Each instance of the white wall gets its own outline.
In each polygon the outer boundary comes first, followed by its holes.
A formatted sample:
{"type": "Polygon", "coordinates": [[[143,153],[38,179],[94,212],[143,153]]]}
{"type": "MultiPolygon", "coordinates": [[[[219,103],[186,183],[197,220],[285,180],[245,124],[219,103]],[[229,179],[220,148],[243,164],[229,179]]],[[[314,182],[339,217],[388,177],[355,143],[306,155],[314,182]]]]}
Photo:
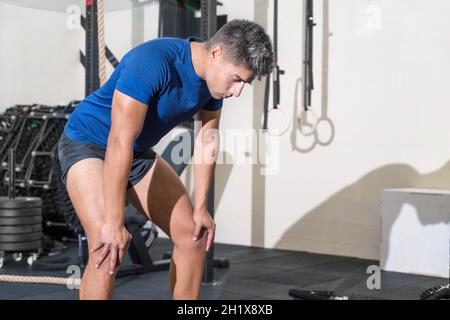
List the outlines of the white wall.
{"type": "MultiPolygon", "coordinates": [[[[326,109],[335,129],[334,140],[328,145],[311,147],[312,137],[301,136],[295,126],[279,139],[279,173],[267,176],[260,175],[261,165],[218,165],[216,175],[216,216],[217,228],[216,242],[290,249],[378,259],[381,234],[380,205],[381,190],[385,188],[404,187],[450,188],[450,148],[447,122],[450,115],[450,62],[447,58],[450,52],[450,22],[447,18],[450,2],[443,0],[360,0],[336,1],[316,0],[315,5],[316,26],[314,32],[314,74],[313,109],[319,114],[326,109]],[[324,25],[323,9],[329,5],[328,37],[323,38],[324,25]]],[[[78,49],[84,48],[83,31],[68,30],[65,26],[67,14],[19,7],[0,2],[0,108],[19,103],[43,103],[52,104],[83,98],[84,73],[78,61],[78,49]]],[[[303,49],[303,0],[281,0],[279,4],[279,64],[287,73],[281,77],[281,105],[287,109],[292,119],[302,106],[301,88],[303,49]]],[[[259,128],[262,109],[263,82],[257,82],[245,89],[241,97],[227,100],[223,109],[222,128],[259,128]]],[[[272,0],[224,0],[219,12],[228,14],[228,19],[245,18],[258,21],[272,34],[272,0]]],[[[119,58],[132,46],[131,9],[106,13],[107,43],[119,58]]],[[[151,4],[145,13],[145,40],[156,36],[156,4],[151,4]]],[[[192,175],[189,169],[183,178],[189,187],[192,175]]],[[[232,154],[231,145],[224,141],[223,152],[232,154]]],[[[258,152],[255,146],[247,150],[249,157],[258,152]]],[[[326,128],[319,128],[319,133],[327,133],[326,128]]]]}
{"type": "MultiPolygon", "coordinates": [[[[347,2],[315,0],[314,61],[314,74],[315,86],[312,108],[320,115],[324,108],[335,127],[334,139],[329,146],[315,145],[310,151],[300,151],[311,147],[312,138],[303,136],[294,128],[280,139],[280,172],[263,178],[253,171],[252,180],[260,184],[250,191],[248,183],[250,168],[234,165],[216,214],[218,227],[217,240],[222,242],[309,251],[378,259],[381,234],[380,202],[381,190],[385,188],[404,187],[450,188],[450,148],[447,121],[450,115],[449,71],[450,61],[446,58],[450,53],[450,21],[445,17],[450,8],[450,2],[443,0],[428,1],[422,0],[352,0],[347,2]],[[327,2],[329,7],[328,56],[323,57],[323,8],[327,2]],[[321,67],[328,64],[328,72],[321,67]],[[328,89],[321,87],[328,84],[328,89]]],[[[302,106],[301,89],[296,96],[296,82],[302,78],[301,67],[303,56],[303,1],[284,0],[279,2],[279,64],[287,73],[281,77],[281,104],[293,116],[302,106]]],[[[261,98],[244,94],[241,98],[225,102],[223,127],[240,126],[247,128],[258,124],[247,111],[252,101],[255,114],[262,109],[261,98]]],[[[228,0],[224,2],[224,11],[229,6],[240,9],[233,17],[244,17],[242,2],[228,0]]],[[[258,21],[265,1],[254,1],[258,21]]],[[[268,32],[272,32],[272,1],[269,1],[269,17],[268,32]]],[[[327,128],[319,127],[319,132],[326,138],[327,128]]],[[[260,90],[261,86],[255,83],[254,90],[260,90]]]]}
{"type": "MultiPolygon", "coordinates": [[[[55,4],[54,10],[45,10],[13,5],[9,2],[0,2],[0,111],[15,104],[26,104],[39,103],[52,105],[84,98],[84,70],[79,61],[79,50],[85,51],[85,33],[83,29],[71,29],[66,26],[71,16],[59,5],[55,4]]],[[[133,31],[133,23],[131,19],[133,12],[131,5],[122,7],[116,0],[114,6],[106,6],[114,10],[105,12],[105,37],[107,45],[119,60],[133,46],[133,35],[142,35],[144,40],[153,38],[157,36],[157,26],[158,2],[153,2],[135,11],[143,10],[141,15],[143,32],[133,31]]],[[[70,3],[79,5],[80,0],[67,1],[66,9],[70,3]]],[[[46,2],[42,5],[47,9],[51,8],[51,4],[46,2]]],[[[107,70],[110,75],[112,68],[107,61],[107,70]]],[[[84,15],[84,6],[78,6],[84,15]]]]}
{"type": "Polygon", "coordinates": [[[83,92],[83,82],[78,81],[83,78],[82,69],[77,59],[80,46],[83,40],[82,32],[71,32],[65,27],[66,19],[65,15],[60,13],[14,6],[0,2],[0,105],[1,109],[17,104],[30,104],[36,102],[52,104],[69,101],[82,96],[83,92]]]}

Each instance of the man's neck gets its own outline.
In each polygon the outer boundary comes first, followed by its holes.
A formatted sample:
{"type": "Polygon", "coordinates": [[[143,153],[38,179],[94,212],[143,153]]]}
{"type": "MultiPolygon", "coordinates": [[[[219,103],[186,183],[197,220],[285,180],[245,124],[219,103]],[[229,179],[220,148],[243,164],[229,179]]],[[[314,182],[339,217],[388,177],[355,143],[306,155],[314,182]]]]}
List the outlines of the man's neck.
{"type": "Polygon", "coordinates": [[[190,42],[191,54],[191,58],[194,69],[197,75],[204,80],[205,80],[205,73],[206,65],[208,57],[208,51],[204,44],[198,42],[192,41],[190,42]]]}

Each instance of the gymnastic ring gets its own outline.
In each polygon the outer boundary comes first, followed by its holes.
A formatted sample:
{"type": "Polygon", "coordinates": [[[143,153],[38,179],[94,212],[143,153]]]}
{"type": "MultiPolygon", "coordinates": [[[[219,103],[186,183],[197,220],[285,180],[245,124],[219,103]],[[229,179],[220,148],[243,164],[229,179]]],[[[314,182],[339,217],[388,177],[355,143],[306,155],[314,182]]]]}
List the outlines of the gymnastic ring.
{"type": "Polygon", "coordinates": [[[298,129],[301,134],[305,136],[309,136],[314,134],[316,130],[317,126],[317,121],[318,119],[316,113],[311,109],[307,109],[309,110],[303,110],[297,115],[297,119],[298,129]],[[312,119],[312,123],[302,123],[302,119],[306,119],[307,122],[308,120],[309,115],[312,119]],[[309,127],[311,129],[305,131],[304,129],[305,127],[309,127]]]}
{"type": "MultiPolygon", "coordinates": [[[[279,111],[282,116],[284,124],[280,129],[271,130],[268,128],[266,131],[269,135],[274,136],[280,136],[284,134],[289,130],[291,123],[289,116],[285,108],[277,107],[277,108],[273,108],[269,110],[267,115],[268,119],[269,127],[270,125],[271,121],[270,120],[270,114],[274,115],[274,112],[279,111]]],[[[264,117],[264,113],[262,116],[261,122],[263,125],[264,117]]]]}

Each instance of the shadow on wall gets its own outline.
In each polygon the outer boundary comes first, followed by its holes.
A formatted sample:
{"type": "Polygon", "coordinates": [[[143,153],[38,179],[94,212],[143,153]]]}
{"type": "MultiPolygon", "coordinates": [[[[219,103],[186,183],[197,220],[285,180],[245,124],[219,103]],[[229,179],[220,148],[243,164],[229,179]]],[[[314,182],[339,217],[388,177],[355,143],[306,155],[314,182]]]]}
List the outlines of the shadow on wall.
{"type": "Polygon", "coordinates": [[[384,193],[382,198],[384,211],[383,215],[380,265],[384,270],[388,270],[433,276],[448,277],[449,267],[449,240],[448,236],[450,211],[446,197],[439,193],[422,192],[420,188],[405,193],[391,192],[384,193]]]}
{"type": "MultiPolygon", "coordinates": [[[[347,256],[355,255],[360,258],[379,259],[382,230],[381,229],[381,197],[383,189],[398,188],[413,188],[450,189],[450,160],[437,170],[426,174],[421,174],[409,165],[395,164],[384,166],[369,173],[351,185],[334,194],[325,201],[304,215],[284,233],[274,246],[278,248],[325,253],[347,256]],[[369,224],[373,229],[373,233],[367,233],[369,229],[364,230],[369,224]]],[[[422,210],[417,210],[418,220],[424,225],[435,224],[443,222],[435,220],[422,210]]],[[[393,219],[385,233],[389,234],[396,219],[393,219]]],[[[400,213],[400,205],[396,212],[400,213]]]]}

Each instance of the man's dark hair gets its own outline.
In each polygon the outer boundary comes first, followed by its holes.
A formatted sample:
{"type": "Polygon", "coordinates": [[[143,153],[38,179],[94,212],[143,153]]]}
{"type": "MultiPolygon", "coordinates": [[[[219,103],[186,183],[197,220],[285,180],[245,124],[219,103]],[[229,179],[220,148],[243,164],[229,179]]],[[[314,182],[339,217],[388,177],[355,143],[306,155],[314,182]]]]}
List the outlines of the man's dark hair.
{"type": "Polygon", "coordinates": [[[225,52],[225,56],[234,64],[238,66],[243,65],[253,72],[253,76],[262,76],[272,72],[273,54],[271,40],[262,27],[257,23],[246,20],[240,20],[236,19],[227,23],[218,30],[215,35],[205,42],[208,49],[217,44],[221,45],[225,52]]]}

